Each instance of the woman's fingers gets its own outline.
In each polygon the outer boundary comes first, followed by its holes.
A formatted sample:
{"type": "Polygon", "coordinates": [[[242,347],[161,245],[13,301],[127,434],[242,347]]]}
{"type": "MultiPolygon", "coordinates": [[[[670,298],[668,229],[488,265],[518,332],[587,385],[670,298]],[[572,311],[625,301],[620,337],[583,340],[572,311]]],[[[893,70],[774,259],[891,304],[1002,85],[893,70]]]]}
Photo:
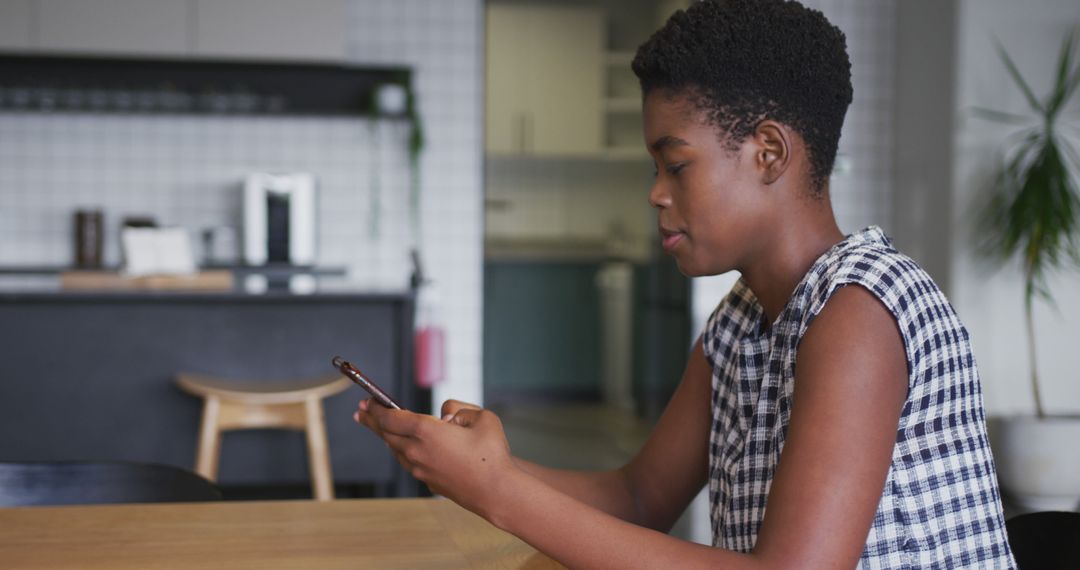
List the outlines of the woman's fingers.
{"type": "Polygon", "coordinates": [[[432,426],[427,424],[438,423],[436,419],[425,414],[419,414],[404,410],[390,409],[376,403],[370,403],[366,408],[362,405],[354,415],[354,420],[371,429],[385,439],[386,434],[392,434],[406,437],[421,438],[432,426]]]}
{"type": "Polygon", "coordinates": [[[482,409],[476,408],[460,409],[451,416],[445,419],[449,422],[460,426],[467,427],[475,425],[480,419],[484,412],[482,409]]]}
{"type": "Polygon", "coordinates": [[[446,453],[454,455],[466,450],[479,435],[467,437],[462,427],[477,427],[484,431],[484,427],[489,420],[497,417],[493,414],[474,405],[452,402],[442,409],[453,412],[445,422],[426,415],[400,410],[392,410],[366,400],[359,405],[353,417],[357,422],[370,429],[383,440],[394,457],[413,477],[440,488],[440,478],[447,475],[440,470],[447,459],[446,453]]]}
{"type": "Polygon", "coordinates": [[[477,410],[481,409],[478,405],[473,404],[451,399],[444,402],[441,408],[441,417],[445,420],[457,413],[459,410],[466,409],[472,409],[477,410]]]}
{"type": "Polygon", "coordinates": [[[357,410],[353,415],[354,421],[371,429],[372,426],[366,423],[365,420],[370,403],[370,398],[359,400],[357,410]]]}
{"type": "Polygon", "coordinates": [[[374,432],[381,437],[381,429],[376,419],[369,413],[365,410],[359,408],[353,415],[353,419],[359,424],[366,427],[374,432]]]}
{"type": "Polygon", "coordinates": [[[376,421],[381,432],[387,432],[405,436],[416,436],[421,424],[428,420],[434,420],[428,416],[407,411],[390,409],[378,404],[371,404],[366,413],[376,421]]]}

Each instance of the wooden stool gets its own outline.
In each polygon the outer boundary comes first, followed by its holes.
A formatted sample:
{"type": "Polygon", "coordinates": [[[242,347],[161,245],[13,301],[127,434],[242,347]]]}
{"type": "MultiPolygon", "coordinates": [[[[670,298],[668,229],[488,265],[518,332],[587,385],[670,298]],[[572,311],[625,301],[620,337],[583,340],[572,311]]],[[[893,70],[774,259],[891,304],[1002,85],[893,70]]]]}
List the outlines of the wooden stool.
{"type": "Polygon", "coordinates": [[[334,499],[333,482],[321,399],[341,392],[353,384],[342,375],[285,384],[242,384],[212,377],[182,373],[176,379],[179,388],[204,399],[195,471],[210,481],[216,481],[222,432],[229,430],[265,428],[301,429],[306,432],[308,455],[314,497],[321,501],[334,499]]]}

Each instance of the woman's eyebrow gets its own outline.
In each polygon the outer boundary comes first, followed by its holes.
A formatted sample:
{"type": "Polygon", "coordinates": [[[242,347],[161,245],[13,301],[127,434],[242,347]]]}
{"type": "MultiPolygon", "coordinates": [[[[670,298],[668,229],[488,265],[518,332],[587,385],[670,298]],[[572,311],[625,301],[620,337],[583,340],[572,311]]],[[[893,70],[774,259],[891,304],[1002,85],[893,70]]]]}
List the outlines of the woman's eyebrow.
{"type": "Polygon", "coordinates": [[[661,137],[651,144],[651,147],[654,152],[660,152],[666,148],[673,146],[687,146],[690,144],[683,139],[669,135],[661,137]]]}

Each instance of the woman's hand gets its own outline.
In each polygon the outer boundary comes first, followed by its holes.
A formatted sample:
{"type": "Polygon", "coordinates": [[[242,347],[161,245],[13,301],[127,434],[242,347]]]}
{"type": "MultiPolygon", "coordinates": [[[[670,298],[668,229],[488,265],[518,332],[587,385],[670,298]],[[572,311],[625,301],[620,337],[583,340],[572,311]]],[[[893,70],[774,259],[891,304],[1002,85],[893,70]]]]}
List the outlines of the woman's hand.
{"type": "Polygon", "coordinates": [[[446,496],[470,510],[487,518],[502,486],[518,469],[513,463],[501,422],[495,414],[476,406],[451,400],[442,407],[442,420],[408,411],[388,409],[365,398],[360,403],[353,420],[367,427],[384,440],[398,461],[416,478],[426,483],[433,492],[446,496]]]}

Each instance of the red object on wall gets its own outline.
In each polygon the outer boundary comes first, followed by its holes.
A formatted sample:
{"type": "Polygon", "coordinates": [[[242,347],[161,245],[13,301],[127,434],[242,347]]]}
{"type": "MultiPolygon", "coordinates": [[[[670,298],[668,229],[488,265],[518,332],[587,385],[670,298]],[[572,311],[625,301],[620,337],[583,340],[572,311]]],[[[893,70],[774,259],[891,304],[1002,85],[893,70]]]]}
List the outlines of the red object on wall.
{"type": "Polygon", "coordinates": [[[441,318],[441,298],[439,288],[429,281],[421,285],[418,291],[418,309],[415,333],[415,382],[419,387],[429,388],[445,379],[446,371],[446,340],[441,318]]]}
{"type": "Polygon", "coordinates": [[[429,388],[444,379],[445,369],[445,337],[443,329],[436,325],[428,325],[417,329],[415,337],[415,379],[418,386],[425,388],[429,388]]]}

